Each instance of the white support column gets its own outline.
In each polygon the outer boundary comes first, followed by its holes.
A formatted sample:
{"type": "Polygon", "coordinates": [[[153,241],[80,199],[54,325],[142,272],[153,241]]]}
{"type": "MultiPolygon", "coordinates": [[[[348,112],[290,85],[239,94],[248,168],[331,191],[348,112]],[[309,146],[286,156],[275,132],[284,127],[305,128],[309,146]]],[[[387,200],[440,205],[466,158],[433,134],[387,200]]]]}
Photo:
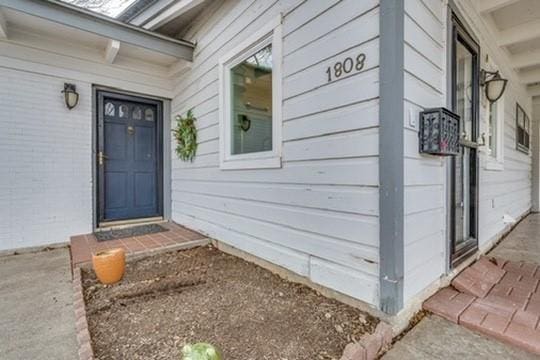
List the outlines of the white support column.
{"type": "Polygon", "coordinates": [[[109,39],[105,52],[104,57],[106,62],[110,64],[114,63],[115,60],[118,54],[120,47],[120,42],[116,40],[109,39]]]}
{"type": "Polygon", "coordinates": [[[532,212],[540,212],[540,128],[539,124],[540,120],[540,97],[533,97],[532,124],[532,212]]]}
{"type": "Polygon", "coordinates": [[[8,32],[7,23],[0,7],[0,38],[8,39],[8,32]]]}

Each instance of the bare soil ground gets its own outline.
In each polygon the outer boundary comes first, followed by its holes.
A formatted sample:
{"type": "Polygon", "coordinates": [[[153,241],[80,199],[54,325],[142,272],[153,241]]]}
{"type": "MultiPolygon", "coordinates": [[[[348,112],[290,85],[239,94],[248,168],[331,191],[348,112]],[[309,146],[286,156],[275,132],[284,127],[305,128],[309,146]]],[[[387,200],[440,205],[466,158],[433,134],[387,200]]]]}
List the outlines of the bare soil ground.
{"type": "Polygon", "coordinates": [[[289,282],[264,269],[211,247],[205,247],[157,255],[128,263],[125,278],[118,284],[109,287],[99,284],[91,270],[83,272],[83,280],[88,319],[96,359],[181,359],[181,349],[184,344],[204,341],[214,344],[221,350],[224,360],[297,360],[339,359],[346,344],[367,332],[372,333],[379,320],[359,310],[323,296],[305,286],[289,282]]]}

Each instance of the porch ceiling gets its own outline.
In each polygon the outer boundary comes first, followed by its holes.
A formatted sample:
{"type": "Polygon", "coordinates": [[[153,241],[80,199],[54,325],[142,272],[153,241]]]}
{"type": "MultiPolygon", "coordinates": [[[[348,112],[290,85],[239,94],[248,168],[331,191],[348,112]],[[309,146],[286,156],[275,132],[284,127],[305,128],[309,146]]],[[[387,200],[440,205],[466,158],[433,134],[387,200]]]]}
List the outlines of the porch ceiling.
{"type": "Polygon", "coordinates": [[[513,68],[518,72],[520,80],[523,84],[528,85],[531,95],[536,96],[540,94],[540,1],[536,0],[480,0],[475,2],[478,11],[485,18],[486,22],[494,33],[494,38],[498,39],[498,44],[509,57],[513,68]]]}
{"type": "Polygon", "coordinates": [[[89,48],[101,48],[105,50],[104,58],[112,62],[118,53],[161,65],[169,65],[179,61],[191,61],[194,45],[189,42],[172,38],[131,25],[125,24],[119,21],[53,0],[0,0],[0,37],[10,39],[10,28],[17,32],[24,31],[54,38],[89,48]]]}

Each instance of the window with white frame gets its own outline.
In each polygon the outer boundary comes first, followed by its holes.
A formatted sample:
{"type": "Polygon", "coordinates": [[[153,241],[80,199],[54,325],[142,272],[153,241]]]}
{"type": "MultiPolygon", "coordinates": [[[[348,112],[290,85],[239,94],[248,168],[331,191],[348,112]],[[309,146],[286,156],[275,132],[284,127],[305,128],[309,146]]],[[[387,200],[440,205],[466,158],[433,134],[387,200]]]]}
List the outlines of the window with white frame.
{"type": "Polygon", "coordinates": [[[526,113],[520,105],[516,103],[516,145],[517,149],[523,152],[527,153],[529,152],[530,138],[530,120],[526,113]]]}
{"type": "Polygon", "coordinates": [[[222,169],[272,168],[281,167],[281,31],[281,18],[276,18],[233,50],[227,55],[221,58],[219,63],[220,71],[220,164],[222,169]]]}
{"type": "Polygon", "coordinates": [[[501,97],[497,102],[488,102],[487,116],[487,129],[484,140],[487,146],[488,160],[485,168],[495,170],[502,169],[504,159],[503,155],[504,145],[503,143],[504,139],[504,97],[501,97]]]}

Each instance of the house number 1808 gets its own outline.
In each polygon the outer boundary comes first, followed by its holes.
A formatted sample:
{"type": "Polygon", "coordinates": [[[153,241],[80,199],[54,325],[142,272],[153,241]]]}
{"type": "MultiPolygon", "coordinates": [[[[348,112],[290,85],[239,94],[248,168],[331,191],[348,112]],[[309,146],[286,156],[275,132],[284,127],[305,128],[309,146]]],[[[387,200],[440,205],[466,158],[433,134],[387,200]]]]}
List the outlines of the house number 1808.
{"type": "Polygon", "coordinates": [[[333,66],[329,66],[326,71],[328,78],[328,82],[337,79],[346,74],[350,74],[353,70],[356,71],[360,71],[365,67],[366,54],[362,53],[357,55],[355,59],[348,57],[341,61],[336,62],[333,66]]]}

